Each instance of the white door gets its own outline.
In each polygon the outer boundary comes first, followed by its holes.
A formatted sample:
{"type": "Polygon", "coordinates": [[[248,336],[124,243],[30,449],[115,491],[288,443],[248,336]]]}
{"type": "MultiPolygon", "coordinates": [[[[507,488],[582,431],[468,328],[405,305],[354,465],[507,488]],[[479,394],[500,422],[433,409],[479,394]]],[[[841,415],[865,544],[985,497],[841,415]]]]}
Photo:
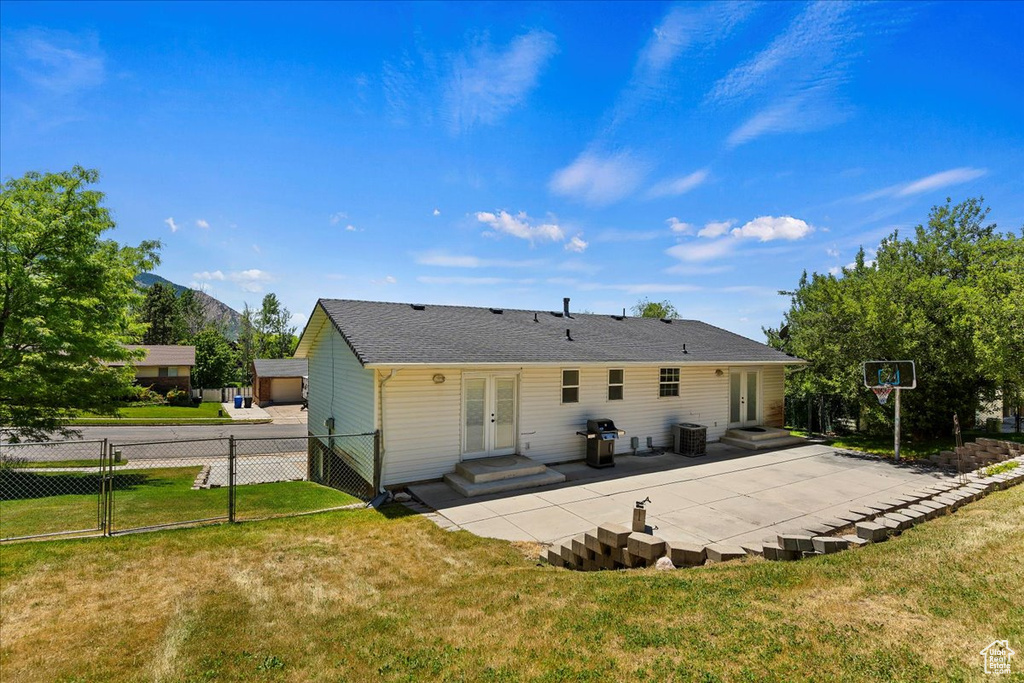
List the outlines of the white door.
{"type": "Polygon", "coordinates": [[[463,459],[515,454],[516,449],[517,413],[517,377],[513,375],[483,374],[465,375],[463,389],[463,459]]]}
{"type": "Polygon", "coordinates": [[[734,369],[730,370],[730,382],[729,427],[734,428],[751,426],[760,424],[760,374],[759,370],[734,369]]]}

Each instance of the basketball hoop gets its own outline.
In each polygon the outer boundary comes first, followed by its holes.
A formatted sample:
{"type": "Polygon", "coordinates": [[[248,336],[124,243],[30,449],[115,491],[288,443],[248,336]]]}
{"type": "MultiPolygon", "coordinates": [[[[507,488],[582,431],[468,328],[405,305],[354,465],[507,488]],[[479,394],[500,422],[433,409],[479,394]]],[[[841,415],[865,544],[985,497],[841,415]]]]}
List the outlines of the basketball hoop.
{"type": "Polygon", "coordinates": [[[885,405],[889,396],[893,389],[893,385],[883,385],[881,386],[873,387],[872,390],[875,394],[878,400],[880,405],[885,405]]]}

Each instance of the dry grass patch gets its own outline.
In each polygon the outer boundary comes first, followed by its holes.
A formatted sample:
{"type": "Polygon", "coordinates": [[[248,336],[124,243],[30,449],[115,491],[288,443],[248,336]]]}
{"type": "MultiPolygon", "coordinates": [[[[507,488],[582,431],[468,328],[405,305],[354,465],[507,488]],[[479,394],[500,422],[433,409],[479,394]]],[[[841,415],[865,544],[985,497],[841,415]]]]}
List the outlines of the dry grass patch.
{"type": "Polygon", "coordinates": [[[978,651],[996,637],[1024,645],[1024,576],[1019,552],[1024,545],[1024,489],[997,493],[946,518],[927,523],[886,544],[798,563],[740,562],[692,570],[577,573],[537,565],[532,547],[442,531],[426,520],[392,509],[381,512],[358,510],[249,524],[162,532],[131,537],[1,546],[0,664],[6,681],[99,680],[124,681],[603,680],[968,680],[982,677],[978,651]]]}

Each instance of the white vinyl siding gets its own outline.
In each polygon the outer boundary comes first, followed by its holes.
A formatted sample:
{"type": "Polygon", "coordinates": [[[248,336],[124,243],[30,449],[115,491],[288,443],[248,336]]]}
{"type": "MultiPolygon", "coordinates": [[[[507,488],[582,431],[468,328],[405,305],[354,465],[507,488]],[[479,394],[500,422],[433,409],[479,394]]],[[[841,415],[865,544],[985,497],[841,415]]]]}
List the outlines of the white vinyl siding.
{"type": "Polygon", "coordinates": [[[328,430],[324,423],[327,418],[334,417],[334,434],[368,433],[375,430],[374,395],[374,372],[363,367],[342,337],[329,322],[325,322],[312,344],[308,356],[308,433],[315,435],[326,435],[328,430]]]}
{"type": "Polygon", "coordinates": [[[780,366],[767,366],[762,369],[761,377],[762,381],[762,425],[783,428],[785,421],[784,388],[784,368],[780,366]]]}

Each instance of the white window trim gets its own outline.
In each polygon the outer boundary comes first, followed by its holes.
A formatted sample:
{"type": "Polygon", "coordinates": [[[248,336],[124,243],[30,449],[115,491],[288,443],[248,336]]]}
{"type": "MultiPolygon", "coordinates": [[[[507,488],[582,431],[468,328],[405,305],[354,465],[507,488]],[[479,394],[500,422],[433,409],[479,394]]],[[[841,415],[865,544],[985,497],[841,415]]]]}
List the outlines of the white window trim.
{"type": "Polygon", "coordinates": [[[578,368],[562,368],[560,371],[560,404],[565,405],[574,405],[580,403],[580,389],[581,373],[578,368]],[[576,401],[572,402],[566,402],[564,399],[564,390],[568,388],[576,388],[576,401]],[[565,383],[565,372],[577,372],[577,383],[574,385],[565,383]]]}
{"type": "Polygon", "coordinates": [[[624,368],[608,368],[608,373],[607,377],[608,383],[608,390],[606,393],[606,401],[624,401],[624,383],[625,377],[624,368]],[[622,397],[613,400],[610,395],[611,388],[616,386],[622,388],[622,397]],[[622,381],[618,383],[613,383],[611,380],[611,373],[614,371],[618,371],[622,373],[622,381]]]}
{"type": "Polygon", "coordinates": [[[677,367],[659,367],[658,398],[679,398],[681,391],[681,368],[677,367]],[[673,381],[662,381],[662,371],[671,370],[675,372],[677,378],[673,381]],[[677,388],[675,394],[669,395],[663,395],[662,390],[662,386],[673,385],[677,388]]]}

